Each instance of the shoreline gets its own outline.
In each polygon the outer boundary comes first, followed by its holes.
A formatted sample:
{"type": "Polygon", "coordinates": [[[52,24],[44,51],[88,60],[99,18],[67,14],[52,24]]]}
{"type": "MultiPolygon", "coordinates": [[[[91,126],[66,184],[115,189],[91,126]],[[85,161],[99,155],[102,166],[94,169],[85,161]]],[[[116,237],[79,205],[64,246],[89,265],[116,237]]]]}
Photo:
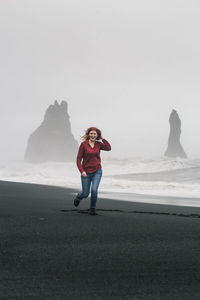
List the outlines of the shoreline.
{"type": "MultiPolygon", "coordinates": [[[[121,159],[114,164],[108,161],[104,164],[103,169],[104,175],[101,182],[99,190],[99,195],[105,191],[114,195],[116,192],[123,194],[124,192],[123,200],[129,200],[129,193],[136,193],[145,195],[162,196],[168,195],[168,197],[183,198],[185,197],[195,199],[192,206],[199,206],[198,201],[200,197],[200,186],[199,182],[200,170],[200,160],[196,161],[190,160],[185,161],[185,162],[165,160],[157,158],[156,160],[151,159],[146,161],[142,158],[124,163],[121,159]]],[[[29,164],[17,162],[13,163],[8,164],[2,163],[1,166],[1,179],[8,181],[14,181],[38,184],[50,185],[75,189],[79,189],[81,186],[81,182],[79,176],[79,172],[76,166],[75,162],[67,163],[52,162],[37,164],[29,164]]],[[[185,205],[185,203],[180,203],[180,205],[185,205]]],[[[118,198],[113,196],[111,196],[111,198],[118,198]]]]}
{"type": "MultiPolygon", "coordinates": [[[[145,207],[145,209],[148,207],[152,207],[161,209],[163,206],[163,210],[168,209],[166,210],[172,211],[173,209],[177,211],[180,209],[180,211],[188,211],[195,212],[195,210],[200,212],[200,203],[197,205],[193,205],[195,200],[200,200],[200,198],[189,197],[169,196],[145,194],[130,193],[112,192],[103,191],[99,193],[97,205],[102,202],[107,201],[107,203],[114,200],[117,206],[118,204],[127,206],[132,205],[140,206],[141,205],[145,207]],[[190,203],[186,205],[182,205],[181,201],[177,205],[177,201],[181,199],[185,201],[190,201],[190,203]],[[101,202],[100,201],[101,198],[101,202]]],[[[6,181],[0,180],[0,189],[2,185],[8,185],[23,186],[23,185],[32,187],[31,186],[35,187],[56,189],[64,191],[69,191],[72,195],[72,199],[76,193],[80,192],[80,189],[68,187],[53,185],[33,183],[22,182],[6,181]]],[[[83,201],[89,203],[89,197],[83,201]]]]}

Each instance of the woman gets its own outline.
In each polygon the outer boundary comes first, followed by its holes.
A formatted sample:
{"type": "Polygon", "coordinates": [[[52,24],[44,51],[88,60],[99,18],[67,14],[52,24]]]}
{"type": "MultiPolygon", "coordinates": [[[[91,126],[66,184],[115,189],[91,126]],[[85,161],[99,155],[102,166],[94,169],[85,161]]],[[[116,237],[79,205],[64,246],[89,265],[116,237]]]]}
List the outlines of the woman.
{"type": "Polygon", "coordinates": [[[111,147],[108,141],[103,138],[101,132],[97,127],[91,127],[86,130],[86,134],[82,137],[83,141],[80,146],[77,157],[77,166],[81,174],[82,192],[77,195],[74,200],[74,205],[77,207],[82,199],[88,197],[90,190],[91,185],[91,193],[90,208],[89,213],[94,216],[97,212],[95,211],[99,185],[102,175],[102,171],[100,155],[100,150],[110,151],[111,147]]]}

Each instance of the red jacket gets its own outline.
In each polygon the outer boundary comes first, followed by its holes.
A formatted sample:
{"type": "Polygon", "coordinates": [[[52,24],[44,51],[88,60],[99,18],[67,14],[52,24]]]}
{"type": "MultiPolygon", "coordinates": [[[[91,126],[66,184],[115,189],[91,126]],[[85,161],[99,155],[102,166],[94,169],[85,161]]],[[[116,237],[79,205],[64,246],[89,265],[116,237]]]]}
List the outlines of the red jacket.
{"type": "Polygon", "coordinates": [[[79,170],[81,173],[85,171],[87,173],[92,173],[96,171],[101,168],[100,150],[110,151],[111,150],[111,146],[107,140],[103,139],[102,142],[96,141],[95,140],[94,148],[91,147],[89,143],[89,139],[81,143],[78,153],[77,158],[77,166],[79,170]]]}

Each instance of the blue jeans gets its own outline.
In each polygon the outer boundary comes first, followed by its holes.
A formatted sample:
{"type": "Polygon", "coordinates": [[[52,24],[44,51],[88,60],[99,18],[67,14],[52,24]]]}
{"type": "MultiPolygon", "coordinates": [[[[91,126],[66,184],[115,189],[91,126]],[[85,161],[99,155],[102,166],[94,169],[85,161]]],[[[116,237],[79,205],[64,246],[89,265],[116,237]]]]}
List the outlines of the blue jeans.
{"type": "Polygon", "coordinates": [[[96,206],[97,197],[98,193],[98,189],[102,175],[102,169],[100,168],[95,172],[91,173],[87,173],[87,175],[88,176],[84,177],[81,175],[82,188],[82,192],[77,195],[78,199],[80,199],[87,198],[90,192],[90,185],[91,187],[91,197],[90,206],[91,208],[95,208],[96,206]],[[91,185],[92,182],[92,187],[91,185]]]}

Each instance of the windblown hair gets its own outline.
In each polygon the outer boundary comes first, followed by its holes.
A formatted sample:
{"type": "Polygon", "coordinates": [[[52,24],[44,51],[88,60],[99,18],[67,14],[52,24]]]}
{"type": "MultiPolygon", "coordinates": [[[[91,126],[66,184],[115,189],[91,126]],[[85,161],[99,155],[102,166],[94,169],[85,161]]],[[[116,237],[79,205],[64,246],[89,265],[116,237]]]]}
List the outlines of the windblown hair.
{"type": "Polygon", "coordinates": [[[96,131],[97,132],[97,136],[96,140],[100,140],[101,138],[101,130],[95,127],[91,127],[89,128],[85,131],[85,135],[82,136],[82,140],[85,141],[85,140],[89,140],[89,135],[90,131],[96,131]]]}

